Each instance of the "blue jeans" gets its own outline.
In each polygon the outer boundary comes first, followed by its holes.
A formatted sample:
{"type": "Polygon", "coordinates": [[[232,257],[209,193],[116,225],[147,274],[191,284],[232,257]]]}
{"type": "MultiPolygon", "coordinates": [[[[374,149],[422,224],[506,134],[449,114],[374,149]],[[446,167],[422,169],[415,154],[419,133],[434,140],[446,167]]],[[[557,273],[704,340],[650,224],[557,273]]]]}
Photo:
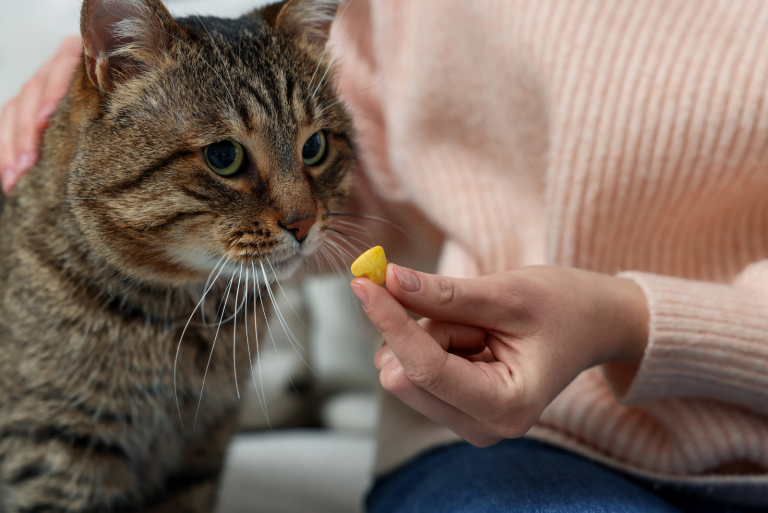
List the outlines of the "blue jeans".
{"type": "Polygon", "coordinates": [[[438,448],[421,455],[396,471],[376,481],[365,500],[368,513],[509,513],[517,512],[566,513],[598,512],[615,513],[655,512],[664,513],[745,513],[759,510],[712,502],[679,492],[656,490],[621,473],[577,455],[528,439],[504,440],[491,448],[479,449],[465,443],[438,448]]]}

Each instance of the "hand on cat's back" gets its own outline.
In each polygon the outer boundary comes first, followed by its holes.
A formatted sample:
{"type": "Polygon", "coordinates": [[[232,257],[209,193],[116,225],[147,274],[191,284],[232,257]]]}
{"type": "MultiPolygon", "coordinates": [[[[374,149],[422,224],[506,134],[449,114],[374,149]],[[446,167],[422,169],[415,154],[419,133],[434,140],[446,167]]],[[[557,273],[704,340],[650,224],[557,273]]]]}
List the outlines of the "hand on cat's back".
{"type": "Polygon", "coordinates": [[[40,68],[36,74],[25,85],[18,95],[4,105],[0,114],[0,180],[4,192],[8,194],[20,176],[36,163],[39,157],[40,135],[46,127],[49,119],[65,94],[74,74],[77,64],[82,57],[82,38],[78,35],[65,38],[54,56],[40,68]]]}
{"type": "Polygon", "coordinates": [[[416,272],[390,264],[387,270],[386,290],[363,278],[352,280],[352,287],[372,322],[384,337],[385,343],[375,357],[383,387],[413,408],[477,446],[489,446],[500,440],[524,435],[540,417],[545,407],[583,370],[602,363],[619,362],[631,370],[639,364],[646,346],[648,315],[645,296],[640,287],[630,280],[576,269],[549,266],[529,267],[473,279],[457,279],[416,272]],[[425,317],[416,323],[406,310],[425,317]]]}

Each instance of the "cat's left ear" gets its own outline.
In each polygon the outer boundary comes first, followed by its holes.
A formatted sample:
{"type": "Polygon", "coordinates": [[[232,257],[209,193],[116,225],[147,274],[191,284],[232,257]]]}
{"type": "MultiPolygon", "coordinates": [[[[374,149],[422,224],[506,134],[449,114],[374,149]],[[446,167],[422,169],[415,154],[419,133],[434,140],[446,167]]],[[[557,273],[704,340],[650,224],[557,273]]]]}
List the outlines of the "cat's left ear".
{"type": "Polygon", "coordinates": [[[160,0],[84,0],[81,12],[81,31],[87,68],[92,82],[102,91],[113,92],[117,83],[130,78],[148,69],[162,66],[166,52],[177,24],[160,0]]]}
{"type": "Polygon", "coordinates": [[[288,0],[277,6],[279,10],[276,14],[273,24],[277,29],[316,45],[324,45],[328,42],[330,29],[339,7],[340,0],[288,0]]]}

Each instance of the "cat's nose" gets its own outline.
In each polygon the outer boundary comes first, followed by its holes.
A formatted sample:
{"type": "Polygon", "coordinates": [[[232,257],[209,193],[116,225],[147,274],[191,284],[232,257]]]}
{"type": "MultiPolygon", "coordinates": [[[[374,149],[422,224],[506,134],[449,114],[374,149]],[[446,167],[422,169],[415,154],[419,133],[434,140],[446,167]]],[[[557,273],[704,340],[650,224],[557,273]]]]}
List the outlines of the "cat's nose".
{"type": "Polygon", "coordinates": [[[316,222],[316,217],[312,216],[299,221],[293,222],[285,226],[285,229],[292,233],[298,242],[301,243],[307,236],[311,228],[316,222]]]}

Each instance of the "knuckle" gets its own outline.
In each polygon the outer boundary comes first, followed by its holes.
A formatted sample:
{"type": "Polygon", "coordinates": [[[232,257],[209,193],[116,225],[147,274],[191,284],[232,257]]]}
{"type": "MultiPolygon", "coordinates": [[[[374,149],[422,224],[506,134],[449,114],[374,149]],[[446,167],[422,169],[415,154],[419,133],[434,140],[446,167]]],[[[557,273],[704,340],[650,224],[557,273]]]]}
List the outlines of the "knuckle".
{"type": "Polygon", "coordinates": [[[385,390],[396,396],[405,392],[408,388],[408,378],[405,374],[403,367],[399,365],[390,365],[381,370],[380,377],[380,383],[385,390]]]}
{"type": "Polygon", "coordinates": [[[440,374],[439,370],[431,367],[422,367],[415,369],[408,372],[408,377],[413,384],[423,389],[430,390],[437,388],[440,382],[440,374]]]}
{"type": "Polygon", "coordinates": [[[455,285],[452,281],[442,276],[436,276],[436,287],[437,291],[436,296],[436,301],[441,307],[449,304],[454,300],[455,294],[455,285]]]}
{"type": "Polygon", "coordinates": [[[377,324],[377,327],[381,334],[384,336],[385,340],[394,336],[397,336],[401,328],[402,322],[398,319],[394,319],[389,318],[380,320],[377,324]]]}

